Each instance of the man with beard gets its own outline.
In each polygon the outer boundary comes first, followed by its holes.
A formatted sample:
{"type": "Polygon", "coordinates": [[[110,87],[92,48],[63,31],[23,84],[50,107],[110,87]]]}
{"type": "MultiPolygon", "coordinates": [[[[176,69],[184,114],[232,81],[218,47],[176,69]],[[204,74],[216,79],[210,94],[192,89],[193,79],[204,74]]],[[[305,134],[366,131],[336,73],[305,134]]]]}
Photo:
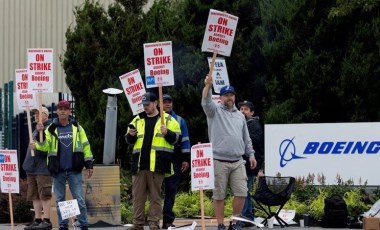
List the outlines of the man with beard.
{"type": "MultiPolygon", "coordinates": [[[[251,169],[256,168],[256,161],[251,140],[249,136],[247,124],[244,115],[235,107],[235,89],[231,86],[225,86],[220,89],[220,104],[214,103],[211,97],[212,78],[206,75],[205,86],[202,93],[202,100],[201,104],[207,117],[209,139],[213,146],[215,182],[215,187],[213,191],[213,202],[218,225],[217,230],[225,230],[224,219],[224,200],[226,196],[227,186],[229,185],[234,196],[232,207],[233,211],[233,215],[240,215],[247,195],[247,177],[245,167],[245,162],[241,156],[248,155],[251,169]]],[[[234,219],[231,226],[231,230],[240,230],[241,228],[234,219]]]]}
{"type": "Polygon", "coordinates": [[[166,113],[163,114],[165,123],[161,124],[160,114],[157,108],[157,97],[153,92],[147,92],[142,97],[142,101],[144,112],[136,116],[129,124],[127,133],[125,137],[128,144],[133,146],[131,163],[132,181],[133,213],[133,225],[128,230],[143,230],[145,219],[145,202],[149,196],[150,204],[147,219],[150,230],[159,230],[159,222],[161,215],[161,187],[164,179],[165,173],[171,173],[171,160],[175,145],[181,141],[181,131],[178,122],[170,115],[166,113]]]}

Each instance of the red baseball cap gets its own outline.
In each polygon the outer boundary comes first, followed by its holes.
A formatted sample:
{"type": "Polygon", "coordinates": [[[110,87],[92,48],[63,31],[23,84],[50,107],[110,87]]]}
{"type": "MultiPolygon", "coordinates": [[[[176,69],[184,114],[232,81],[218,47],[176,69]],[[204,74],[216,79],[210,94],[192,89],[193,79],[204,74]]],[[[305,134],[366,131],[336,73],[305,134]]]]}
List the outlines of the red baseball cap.
{"type": "Polygon", "coordinates": [[[63,108],[70,109],[70,102],[69,102],[65,100],[63,100],[59,101],[59,103],[57,104],[57,108],[63,108]]]}

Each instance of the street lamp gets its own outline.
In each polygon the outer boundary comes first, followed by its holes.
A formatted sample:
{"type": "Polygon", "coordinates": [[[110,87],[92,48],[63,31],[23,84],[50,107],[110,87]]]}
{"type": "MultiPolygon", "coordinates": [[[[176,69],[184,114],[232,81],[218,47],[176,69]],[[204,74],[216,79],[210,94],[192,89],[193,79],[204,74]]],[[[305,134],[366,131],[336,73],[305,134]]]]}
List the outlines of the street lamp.
{"type": "Polygon", "coordinates": [[[122,90],[114,88],[103,89],[103,93],[106,93],[108,96],[106,114],[105,130],[104,141],[103,160],[103,164],[106,165],[114,164],[115,162],[116,137],[117,123],[117,94],[119,94],[123,92],[122,90]]]}

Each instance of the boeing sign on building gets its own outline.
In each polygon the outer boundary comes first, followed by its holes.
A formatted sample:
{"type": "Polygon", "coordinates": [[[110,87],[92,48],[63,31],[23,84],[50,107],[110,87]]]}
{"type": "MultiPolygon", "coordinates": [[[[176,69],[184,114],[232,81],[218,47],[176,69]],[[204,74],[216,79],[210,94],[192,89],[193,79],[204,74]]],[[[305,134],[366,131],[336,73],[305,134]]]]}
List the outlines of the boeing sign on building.
{"type": "Polygon", "coordinates": [[[337,123],[303,124],[265,125],[265,174],[270,176],[279,173],[283,176],[306,177],[308,174],[325,175],[327,184],[336,184],[336,176],[339,174],[341,178],[345,181],[352,179],[356,186],[367,181],[368,185],[380,185],[380,179],[375,172],[380,162],[380,122],[372,123],[337,123]]]}

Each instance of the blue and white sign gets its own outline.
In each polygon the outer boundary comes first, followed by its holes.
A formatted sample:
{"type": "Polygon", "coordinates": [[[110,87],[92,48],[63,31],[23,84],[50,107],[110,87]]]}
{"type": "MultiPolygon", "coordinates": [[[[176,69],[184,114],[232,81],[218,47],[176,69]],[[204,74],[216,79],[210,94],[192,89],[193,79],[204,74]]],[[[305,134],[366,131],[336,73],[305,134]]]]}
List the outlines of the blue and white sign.
{"type": "Polygon", "coordinates": [[[326,184],[336,184],[336,178],[338,174],[345,181],[352,179],[355,185],[363,184],[366,180],[369,185],[380,185],[380,178],[376,172],[380,159],[380,122],[372,123],[336,123],[302,124],[265,125],[265,174],[274,176],[279,172],[282,176],[305,177],[309,174],[322,175],[326,176],[326,184]]]}
{"type": "MultiPolygon", "coordinates": [[[[225,86],[228,85],[230,85],[226,65],[225,59],[220,57],[217,57],[215,61],[213,72],[212,74],[213,86],[215,93],[220,93],[220,89],[225,86]]],[[[211,67],[212,62],[212,58],[210,57],[208,57],[209,68],[210,67],[211,67]]]]}

